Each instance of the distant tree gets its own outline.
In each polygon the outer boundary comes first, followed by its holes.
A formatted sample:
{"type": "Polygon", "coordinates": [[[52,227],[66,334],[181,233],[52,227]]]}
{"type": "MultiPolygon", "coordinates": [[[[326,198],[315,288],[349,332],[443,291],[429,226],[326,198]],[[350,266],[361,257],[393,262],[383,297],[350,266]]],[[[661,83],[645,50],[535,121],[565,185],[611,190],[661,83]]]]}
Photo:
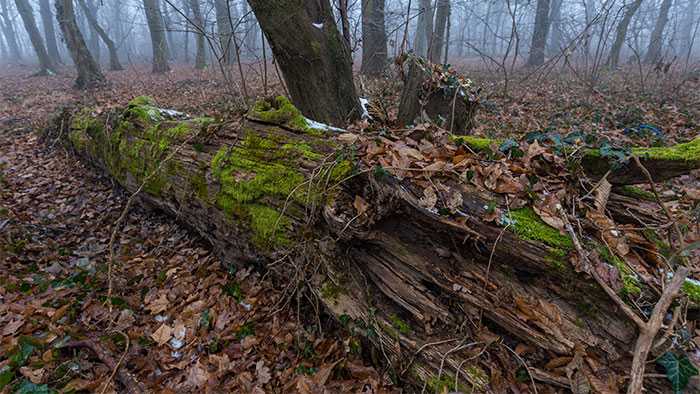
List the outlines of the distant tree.
{"type": "Polygon", "coordinates": [[[293,102],[305,116],[319,121],[341,126],[349,119],[359,118],[360,112],[359,104],[353,80],[350,52],[337,28],[329,0],[306,1],[296,0],[249,0],[250,5],[256,16],[270,44],[276,60],[280,67],[293,102]]]}
{"type": "Polygon", "coordinates": [[[48,54],[54,64],[60,64],[61,60],[58,48],[54,26],[54,20],[49,0],[40,0],[39,2],[40,12],[48,54]]]}
{"type": "Polygon", "coordinates": [[[10,17],[8,5],[8,0],[0,0],[0,14],[2,17],[2,29],[10,52],[15,60],[22,60],[22,55],[15,30],[13,26],[12,20],[10,17]]]}
{"type": "Polygon", "coordinates": [[[168,63],[168,51],[162,15],[160,9],[158,0],[143,0],[144,8],[151,38],[153,55],[153,73],[164,73],[170,70],[168,63]]]}
{"type": "Polygon", "coordinates": [[[427,57],[429,52],[429,47],[432,41],[433,23],[433,18],[434,14],[431,0],[419,0],[420,3],[418,19],[414,39],[414,51],[418,56],[427,57]]]}
{"type": "Polygon", "coordinates": [[[633,2],[625,6],[625,12],[623,17],[616,28],[616,32],[615,39],[612,45],[610,53],[608,57],[607,64],[609,67],[614,68],[618,65],[622,47],[624,44],[629,26],[635,14],[640,7],[643,0],[634,0],[633,2]]]}
{"type": "Polygon", "coordinates": [[[549,16],[550,26],[550,33],[547,46],[549,54],[556,55],[561,50],[562,40],[562,10],[563,0],[551,0],[551,7],[549,16]]]}
{"type": "Polygon", "coordinates": [[[106,80],[97,63],[92,56],[78,27],[75,17],[73,2],[72,0],[56,0],[55,6],[56,8],[57,19],[72,59],[77,69],[78,76],[75,82],[75,86],[80,89],[91,88],[105,84],[106,80]]]}
{"type": "MultiPolygon", "coordinates": [[[[78,20],[80,23],[79,27],[89,31],[89,35],[87,41],[88,47],[92,54],[95,60],[99,64],[101,61],[101,54],[100,37],[96,29],[88,22],[87,18],[80,18],[79,16],[78,20]]],[[[95,1],[97,0],[86,0],[88,6],[93,14],[97,15],[98,9],[98,5],[95,1]]],[[[78,15],[82,14],[79,11],[78,15]]]]}
{"type": "Polygon", "coordinates": [[[15,4],[23,22],[25,29],[27,32],[40,64],[40,69],[39,74],[44,75],[49,74],[54,72],[54,66],[49,56],[45,46],[44,41],[37,27],[32,8],[31,7],[27,0],[15,0],[15,4]]]}
{"type": "Polygon", "coordinates": [[[199,0],[189,0],[189,7],[192,11],[192,22],[197,25],[195,28],[196,51],[195,64],[195,68],[200,70],[206,68],[206,53],[204,31],[203,19],[200,7],[199,0]]]}
{"type": "Polygon", "coordinates": [[[673,2],[672,0],[663,0],[661,4],[655,26],[651,34],[648,48],[644,59],[644,63],[649,64],[653,64],[659,61],[662,56],[662,46],[664,39],[663,33],[669,18],[668,14],[673,2]]]}
{"type": "Polygon", "coordinates": [[[430,59],[432,63],[442,63],[442,57],[445,47],[447,41],[446,38],[448,22],[450,15],[450,0],[437,0],[435,23],[435,31],[433,35],[433,41],[429,51],[430,59]]]}
{"type": "Polygon", "coordinates": [[[110,62],[110,70],[115,71],[122,70],[123,68],[120,63],[116,46],[107,33],[99,24],[96,14],[92,14],[94,10],[88,7],[85,0],[78,0],[79,4],[83,11],[89,23],[98,34],[107,47],[109,52],[110,62]]]}
{"type": "Polygon", "coordinates": [[[539,66],[544,64],[545,56],[545,46],[550,24],[549,18],[550,6],[550,0],[537,0],[537,5],[536,9],[535,22],[531,45],[529,55],[527,62],[527,66],[539,66]]]}
{"type": "Polygon", "coordinates": [[[380,75],[386,67],[387,63],[387,40],[385,22],[385,0],[362,0],[362,56],[361,73],[368,75],[380,75]]]}
{"type": "Polygon", "coordinates": [[[232,64],[233,57],[232,54],[233,45],[232,40],[232,22],[230,19],[230,9],[228,0],[214,0],[216,15],[216,19],[219,42],[222,49],[222,61],[226,64],[232,64]]]}
{"type": "Polygon", "coordinates": [[[688,0],[688,2],[684,12],[682,25],[681,26],[680,45],[680,49],[679,51],[682,56],[686,57],[686,61],[689,60],[692,50],[695,32],[694,25],[695,25],[698,12],[698,0],[688,0]]]}

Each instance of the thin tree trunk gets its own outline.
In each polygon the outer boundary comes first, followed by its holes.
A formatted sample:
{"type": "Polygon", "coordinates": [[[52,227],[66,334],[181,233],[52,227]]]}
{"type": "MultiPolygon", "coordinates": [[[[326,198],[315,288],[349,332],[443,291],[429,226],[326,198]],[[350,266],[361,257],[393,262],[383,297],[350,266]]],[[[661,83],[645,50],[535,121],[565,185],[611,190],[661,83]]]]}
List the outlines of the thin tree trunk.
{"type": "Polygon", "coordinates": [[[32,8],[31,7],[27,0],[15,0],[15,3],[31,42],[39,61],[40,69],[39,74],[46,75],[54,72],[54,67],[44,44],[44,41],[37,27],[32,8]]]}
{"type": "Polygon", "coordinates": [[[233,55],[232,57],[232,23],[229,18],[230,14],[229,5],[227,0],[214,0],[216,15],[217,30],[219,37],[219,41],[222,51],[222,60],[224,64],[228,65],[232,64],[233,55]]]}
{"type": "Polygon", "coordinates": [[[342,125],[349,119],[357,119],[361,114],[353,80],[349,48],[345,44],[337,28],[329,0],[303,2],[303,6],[298,5],[299,1],[248,0],[264,32],[283,74],[293,101],[305,116],[319,121],[336,125],[342,125]]]}
{"type": "Polygon", "coordinates": [[[385,0],[362,0],[362,59],[361,72],[366,75],[377,76],[382,74],[387,64],[387,40],[385,24],[385,0]]]}
{"type": "Polygon", "coordinates": [[[7,5],[7,0],[1,0],[0,4],[2,13],[1,13],[3,21],[3,33],[7,42],[10,52],[14,58],[14,59],[18,61],[22,59],[22,53],[18,41],[17,35],[13,26],[12,21],[9,14],[9,9],[7,5]]]}
{"type": "Polygon", "coordinates": [[[544,64],[545,56],[545,48],[549,27],[550,0],[538,0],[536,9],[535,24],[530,51],[527,63],[528,66],[539,66],[544,64]]]}
{"type": "Polygon", "coordinates": [[[115,71],[124,70],[120,63],[115,43],[110,38],[107,33],[99,24],[96,14],[93,14],[93,10],[89,8],[84,0],[78,0],[80,6],[85,14],[88,21],[92,27],[98,34],[107,47],[109,52],[110,60],[110,70],[115,71]]]}
{"type": "Polygon", "coordinates": [[[163,21],[166,34],[167,41],[168,55],[168,59],[175,61],[177,55],[176,52],[176,47],[173,33],[172,22],[169,10],[166,4],[162,11],[163,21]]]}
{"type": "MultiPolygon", "coordinates": [[[[348,0],[339,0],[339,11],[341,23],[343,37],[348,48],[352,48],[350,34],[350,26],[348,14],[348,0]]],[[[363,34],[363,52],[365,43],[364,40],[364,23],[365,1],[362,1],[363,34]]],[[[363,56],[363,62],[364,60],[364,54],[363,56]]]]}
{"type": "Polygon", "coordinates": [[[625,41],[628,29],[631,21],[637,11],[641,7],[642,0],[634,0],[633,2],[627,5],[623,18],[617,26],[615,40],[612,45],[610,53],[607,61],[607,65],[612,68],[618,67],[620,54],[625,41]]]}
{"type": "Polygon", "coordinates": [[[167,58],[168,51],[163,22],[158,0],[143,0],[144,8],[151,38],[153,55],[153,73],[164,73],[170,70],[167,58]]]}
{"type": "MultiPolygon", "coordinates": [[[[88,12],[85,12],[82,8],[78,11],[78,16],[82,13],[84,17],[81,22],[88,31],[89,29],[88,47],[92,54],[96,62],[99,64],[101,63],[101,55],[100,36],[96,30],[89,21],[88,16],[87,17],[88,12]]],[[[91,12],[95,15],[97,15],[98,7],[94,0],[87,0],[87,4],[91,12]]]]}
{"type": "Polygon", "coordinates": [[[106,80],[100,69],[98,64],[91,55],[76,22],[74,8],[72,0],[57,0],[55,5],[56,9],[57,19],[72,59],[77,69],[78,75],[74,85],[80,89],[91,88],[105,84],[106,80]]]}
{"type": "Polygon", "coordinates": [[[419,14],[415,33],[414,44],[414,52],[421,57],[428,57],[429,38],[432,33],[432,21],[431,4],[431,0],[420,0],[419,14]]]}
{"type": "Polygon", "coordinates": [[[195,29],[196,52],[195,63],[195,68],[200,70],[206,68],[206,57],[205,38],[202,32],[204,31],[203,20],[198,0],[189,0],[189,5],[193,15],[192,21],[196,24],[195,29]]]}
{"type": "Polygon", "coordinates": [[[551,0],[551,7],[549,19],[550,21],[550,38],[547,45],[548,51],[552,56],[558,54],[561,49],[562,39],[561,23],[562,15],[562,6],[563,0],[551,0]]]}
{"type": "Polygon", "coordinates": [[[432,46],[431,45],[430,58],[431,62],[436,63],[440,63],[441,61],[445,44],[445,40],[447,24],[450,12],[450,0],[437,0],[437,7],[435,21],[435,25],[434,40],[432,46]]]}
{"type": "Polygon", "coordinates": [[[663,0],[659,12],[654,29],[651,34],[648,48],[644,59],[644,63],[649,64],[653,64],[662,59],[662,46],[664,39],[663,33],[666,25],[669,19],[669,11],[673,2],[672,0],[663,0]]]}
{"type": "Polygon", "coordinates": [[[48,54],[54,64],[60,64],[61,60],[58,48],[54,26],[54,20],[50,5],[49,0],[40,0],[39,3],[44,33],[48,54]]]}

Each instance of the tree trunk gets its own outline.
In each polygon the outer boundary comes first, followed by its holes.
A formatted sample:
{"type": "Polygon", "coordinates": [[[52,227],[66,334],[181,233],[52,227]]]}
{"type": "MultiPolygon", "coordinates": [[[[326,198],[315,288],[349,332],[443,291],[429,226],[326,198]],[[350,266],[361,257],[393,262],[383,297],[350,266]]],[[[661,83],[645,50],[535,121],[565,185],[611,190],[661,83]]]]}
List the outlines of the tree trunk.
{"type": "Polygon", "coordinates": [[[163,22],[158,0],[143,0],[144,8],[151,38],[153,57],[153,73],[164,73],[170,70],[168,63],[168,51],[163,22]]]}
{"type": "Polygon", "coordinates": [[[688,0],[688,4],[685,10],[685,13],[682,24],[680,37],[680,53],[683,58],[684,56],[687,62],[691,57],[694,41],[696,18],[698,14],[698,0],[688,0]]]}
{"type": "Polygon", "coordinates": [[[48,0],[40,0],[39,3],[45,39],[49,56],[54,65],[61,63],[61,60],[58,48],[54,26],[54,20],[50,5],[48,0]]]}
{"type": "MultiPolygon", "coordinates": [[[[81,21],[81,27],[83,27],[90,31],[89,32],[89,36],[87,44],[90,51],[97,64],[101,64],[101,54],[100,37],[97,31],[89,21],[87,12],[81,12],[85,18],[81,21]]],[[[86,0],[90,9],[90,13],[97,15],[98,11],[98,6],[95,2],[95,0],[86,0]]]]}
{"type": "Polygon", "coordinates": [[[664,39],[664,30],[669,18],[668,14],[673,2],[672,0],[663,0],[660,8],[658,17],[655,24],[654,29],[651,34],[648,48],[644,60],[644,64],[654,64],[662,59],[662,46],[664,39]]]}
{"type": "Polygon", "coordinates": [[[387,65],[388,52],[387,51],[387,40],[385,24],[385,0],[362,0],[362,58],[361,73],[372,76],[378,76],[382,75],[387,65]]]}
{"type": "Polygon", "coordinates": [[[431,0],[419,0],[420,2],[419,14],[415,33],[414,44],[414,51],[417,56],[426,58],[428,55],[429,48],[432,35],[432,22],[433,18],[431,0]]]}
{"type": "MultiPolygon", "coordinates": [[[[351,37],[350,24],[348,14],[348,0],[339,0],[338,5],[340,17],[343,38],[348,48],[352,48],[351,37]]],[[[363,35],[363,49],[364,47],[364,13],[365,7],[364,5],[365,1],[362,1],[363,35]]]]}
{"type": "Polygon", "coordinates": [[[57,17],[58,22],[72,59],[77,69],[78,75],[74,85],[80,89],[91,88],[105,84],[106,80],[97,63],[93,58],[88,49],[84,39],[77,25],[72,0],[57,0],[55,4],[57,17]]]}
{"type": "Polygon", "coordinates": [[[196,47],[195,68],[201,70],[206,68],[206,53],[204,31],[203,20],[198,0],[187,0],[192,11],[192,20],[196,26],[194,26],[195,34],[196,47]]]}
{"type": "Polygon", "coordinates": [[[230,19],[230,11],[227,0],[215,0],[216,18],[217,28],[219,37],[219,41],[222,51],[222,62],[227,65],[233,64],[233,54],[234,48],[232,38],[232,22],[230,19]]]}
{"type": "Polygon", "coordinates": [[[96,14],[93,14],[93,10],[88,7],[84,0],[78,0],[79,4],[84,12],[89,23],[98,34],[107,47],[109,52],[110,60],[110,70],[115,71],[124,70],[120,63],[116,46],[114,42],[110,38],[107,33],[99,24],[96,14]]]}
{"type": "Polygon", "coordinates": [[[625,12],[623,18],[617,26],[615,40],[612,45],[610,53],[607,61],[607,65],[612,68],[618,67],[620,54],[625,41],[630,22],[641,5],[642,0],[634,0],[633,2],[625,6],[625,12]]]}
{"type": "Polygon", "coordinates": [[[329,0],[310,1],[290,0],[279,1],[263,0],[249,0],[250,5],[268,40],[276,60],[279,65],[294,103],[304,115],[315,120],[335,125],[343,125],[350,119],[360,118],[361,112],[353,81],[352,68],[349,49],[345,44],[337,28],[329,0]]]}
{"type": "MultiPolygon", "coordinates": [[[[503,393],[487,373],[494,367],[512,375],[525,362],[530,378],[569,388],[572,381],[560,369],[557,375],[545,371],[550,360],[564,358],[568,364],[574,356],[589,360],[576,367],[586,370],[576,381],[622,376],[628,372],[637,330],[589,274],[577,272],[566,257],[573,252],[572,240],[537,219],[526,219],[531,209],[525,208],[508,228],[482,220],[488,208],[499,197],[479,192],[463,192],[459,221],[421,207],[422,188],[409,179],[400,180],[389,175],[360,170],[348,183],[333,187],[352,173],[353,164],[334,152],[342,143],[326,132],[310,133],[298,128],[284,99],[258,105],[240,128],[199,119],[175,120],[144,98],[137,99],[122,113],[105,113],[93,118],[94,109],[80,111],[71,120],[69,112],[54,123],[68,129],[59,131],[80,156],[109,174],[130,193],[145,184],[139,200],[175,217],[207,238],[223,261],[262,265],[276,261],[269,271],[282,282],[296,287],[296,282],[306,283],[333,317],[374,344],[402,381],[430,384],[430,392],[444,392],[440,376],[454,383],[456,370],[465,387],[461,392],[503,393]],[[527,346],[519,362],[497,361],[502,344],[527,346]],[[456,351],[466,337],[481,345],[468,351],[456,351]],[[536,227],[544,236],[523,231],[536,227]],[[270,124],[272,117],[283,123],[270,124]]],[[[607,208],[624,216],[627,207],[641,204],[612,193],[607,208]]]]}
{"type": "Polygon", "coordinates": [[[558,55],[562,49],[562,8],[563,0],[551,0],[551,9],[549,18],[550,22],[550,38],[548,41],[548,52],[553,56],[558,55]]]}
{"type": "Polygon", "coordinates": [[[10,18],[9,11],[7,4],[7,0],[0,0],[1,14],[3,21],[2,27],[5,38],[10,51],[15,61],[20,61],[22,58],[22,54],[17,40],[17,36],[11,20],[10,18]]]}
{"type": "Polygon", "coordinates": [[[437,0],[437,5],[435,23],[435,27],[434,40],[432,46],[431,45],[430,58],[431,62],[438,64],[442,62],[443,53],[446,42],[446,32],[448,21],[450,14],[450,0],[437,0]]]}
{"type": "Polygon", "coordinates": [[[528,66],[535,67],[543,65],[545,58],[545,47],[550,23],[549,19],[550,5],[550,0],[537,0],[537,6],[536,10],[535,23],[530,51],[527,63],[528,66]]]}
{"type": "Polygon", "coordinates": [[[45,46],[44,41],[37,27],[32,8],[31,7],[27,0],[15,0],[15,3],[31,42],[39,61],[40,69],[39,74],[44,75],[54,73],[54,66],[49,56],[45,46]]]}
{"type": "Polygon", "coordinates": [[[162,11],[164,27],[166,33],[168,53],[167,52],[168,59],[172,60],[176,60],[176,46],[173,33],[172,22],[170,15],[170,11],[167,4],[164,4],[162,11]]]}

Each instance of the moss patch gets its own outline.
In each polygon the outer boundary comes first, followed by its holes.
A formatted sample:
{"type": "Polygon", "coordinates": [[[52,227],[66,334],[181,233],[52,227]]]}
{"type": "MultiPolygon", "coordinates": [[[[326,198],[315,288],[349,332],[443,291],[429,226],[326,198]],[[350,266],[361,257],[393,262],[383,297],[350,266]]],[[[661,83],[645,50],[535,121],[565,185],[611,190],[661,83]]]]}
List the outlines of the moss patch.
{"type": "Polygon", "coordinates": [[[663,160],[688,161],[693,162],[700,162],[700,138],[697,138],[689,142],[668,147],[633,148],[632,153],[644,158],[663,160]]]}
{"type": "Polygon", "coordinates": [[[683,293],[687,295],[690,301],[696,304],[700,305],[700,281],[695,280],[691,279],[686,279],[681,289],[683,293]]]}
{"type": "Polygon", "coordinates": [[[626,196],[640,199],[650,201],[655,201],[655,197],[653,193],[635,186],[629,185],[625,185],[617,189],[619,193],[626,196]]]}
{"type": "Polygon", "coordinates": [[[410,333],[413,331],[412,330],[409,324],[404,321],[395,314],[391,314],[389,317],[389,321],[391,322],[393,328],[397,330],[398,330],[398,332],[405,335],[410,333]]]}
{"type": "Polygon", "coordinates": [[[633,296],[638,296],[641,292],[640,283],[637,277],[631,269],[627,266],[625,262],[616,255],[611,253],[608,248],[602,245],[596,245],[596,248],[602,259],[609,264],[617,268],[620,278],[623,284],[621,291],[622,295],[633,296]]]}
{"type": "Polygon", "coordinates": [[[510,211],[509,217],[514,223],[512,226],[514,232],[520,237],[524,239],[543,242],[547,245],[560,250],[557,254],[559,257],[563,251],[565,253],[573,248],[573,243],[570,237],[562,234],[556,229],[547,224],[536,214],[532,208],[528,207],[510,211]]]}
{"type": "Polygon", "coordinates": [[[493,144],[498,145],[502,144],[502,140],[485,138],[470,136],[463,136],[451,135],[450,138],[454,143],[466,145],[477,152],[486,151],[490,151],[493,144]]]}
{"type": "Polygon", "coordinates": [[[273,100],[258,100],[248,114],[249,117],[268,123],[282,126],[288,129],[316,136],[323,136],[323,130],[317,129],[310,127],[308,122],[301,112],[293,105],[289,99],[283,96],[278,96],[273,100]]]}

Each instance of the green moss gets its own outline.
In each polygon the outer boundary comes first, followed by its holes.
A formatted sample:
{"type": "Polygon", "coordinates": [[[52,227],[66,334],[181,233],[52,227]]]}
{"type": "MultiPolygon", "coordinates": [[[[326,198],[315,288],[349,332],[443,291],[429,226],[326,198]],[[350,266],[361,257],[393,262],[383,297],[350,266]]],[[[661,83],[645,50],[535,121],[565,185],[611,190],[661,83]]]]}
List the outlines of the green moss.
{"type": "Polygon", "coordinates": [[[687,295],[690,301],[696,304],[700,305],[700,282],[690,279],[686,279],[682,287],[682,292],[687,295]]]}
{"type": "Polygon", "coordinates": [[[190,179],[190,183],[194,191],[196,196],[202,201],[207,202],[209,199],[208,187],[206,179],[204,172],[198,172],[193,175],[190,179]]]}
{"type": "Polygon", "coordinates": [[[289,219],[283,216],[275,209],[261,205],[252,204],[246,205],[245,209],[250,217],[250,224],[253,235],[252,239],[256,246],[267,248],[275,246],[282,246],[290,244],[286,234],[289,231],[290,225],[289,219]]]}
{"type": "MultiPolygon", "coordinates": [[[[455,387],[455,377],[452,373],[444,372],[444,370],[439,379],[438,379],[436,374],[427,380],[427,392],[433,393],[456,392],[461,392],[466,393],[474,391],[467,386],[460,383],[459,387],[455,387]]],[[[474,389],[479,390],[483,390],[488,384],[489,380],[485,373],[479,368],[475,366],[467,367],[465,372],[473,386],[474,389]],[[480,383],[486,381],[485,385],[480,383]],[[473,373],[474,378],[471,377],[473,373]]]]}
{"type": "Polygon", "coordinates": [[[514,232],[522,238],[542,242],[549,246],[559,249],[557,255],[565,254],[573,248],[573,243],[570,237],[566,235],[562,235],[558,230],[548,225],[536,214],[532,208],[528,207],[510,211],[509,218],[515,222],[512,226],[514,232]]]}
{"type": "Polygon", "coordinates": [[[257,119],[261,121],[285,127],[292,130],[316,136],[322,136],[324,131],[317,129],[311,128],[302,113],[293,105],[289,99],[283,96],[277,96],[272,102],[265,100],[260,100],[255,103],[248,115],[253,118],[257,119]]]}
{"type": "Polygon", "coordinates": [[[629,197],[636,198],[649,201],[655,201],[656,199],[653,193],[635,186],[629,185],[624,185],[618,189],[621,194],[629,197]]]}
{"type": "Polygon", "coordinates": [[[472,149],[477,152],[486,151],[490,151],[492,144],[499,145],[502,143],[502,140],[485,138],[470,136],[465,136],[451,135],[450,138],[455,143],[467,145],[472,149]]]}
{"type": "Polygon", "coordinates": [[[697,138],[689,142],[668,147],[633,148],[632,153],[641,157],[645,157],[650,159],[667,160],[687,161],[694,162],[700,162],[700,138],[697,138]]]}
{"type": "Polygon", "coordinates": [[[281,146],[282,150],[287,152],[289,154],[299,154],[306,159],[314,161],[322,160],[323,155],[314,151],[311,146],[305,143],[287,143],[281,146]]]}
{"type": "Polygon", "coordinates": [[[394,328],[399,332],[404,335],[408,334],[412,332],[411,326],[401,319],[395,314],[392,314],[389,316],[389,320],[394,328]]]}
{"type": "Polygon", "coordinates": [[[338,286],[331,281],[327,281],[323,283],[320,292],[324,300],[332,300],[332,301],[336,300],[338,296],[342,293],[342,288],[338,286]]]}
{"type": "Polygon", "coordinates": [[[596,248],[602,259],[609,264],[617,268],[621,280],[623,285],[621,292],[624,295],[633,296],[637,296],[641,293],[640,282],[634,273],[627,265],[627,264],[616,255],[610,252],[608,248],[602,245],[596,245],[596,248]]]}

